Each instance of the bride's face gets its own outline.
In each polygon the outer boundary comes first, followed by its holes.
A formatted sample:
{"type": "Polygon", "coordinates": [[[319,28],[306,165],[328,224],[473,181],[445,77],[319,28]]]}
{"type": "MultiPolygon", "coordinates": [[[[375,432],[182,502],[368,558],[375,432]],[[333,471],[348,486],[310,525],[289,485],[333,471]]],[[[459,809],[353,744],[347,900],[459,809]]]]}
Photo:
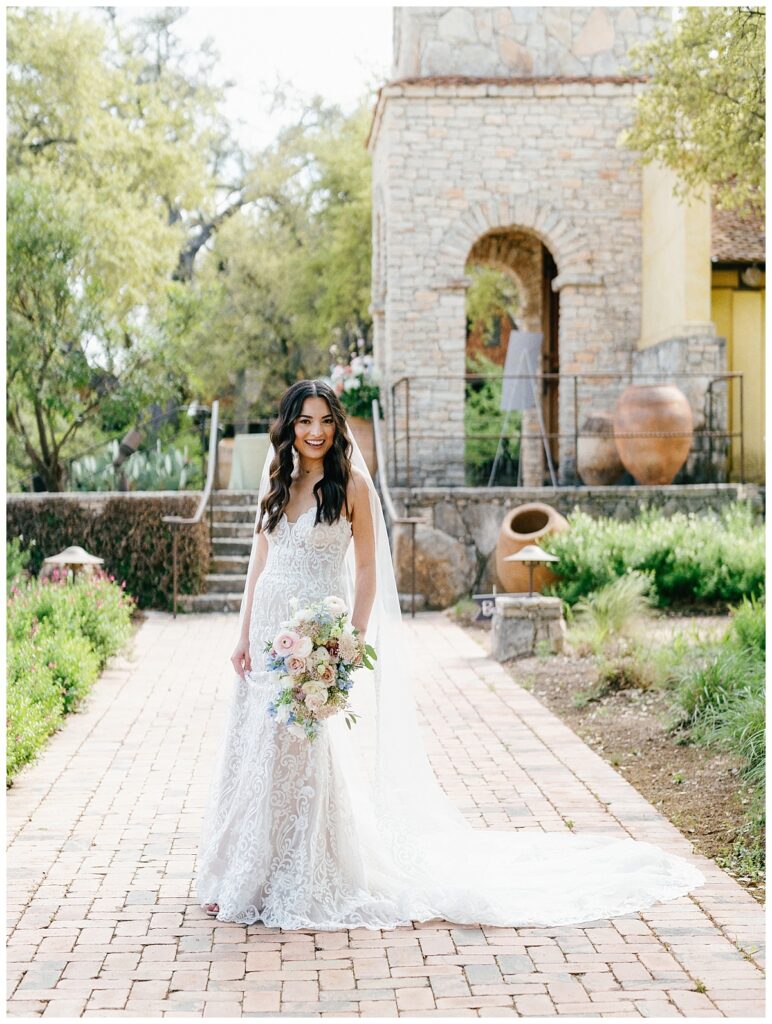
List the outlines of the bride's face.
{"type": "Polygon", "coordinates": [[[294,446],[303,460],[323,460],[326,453],[332,445],[335,433],[335,424],[327,402],[319,396],[312,396],[305,399],[300,415],[296,419],[294,425],[295,435],[294,446]]]}

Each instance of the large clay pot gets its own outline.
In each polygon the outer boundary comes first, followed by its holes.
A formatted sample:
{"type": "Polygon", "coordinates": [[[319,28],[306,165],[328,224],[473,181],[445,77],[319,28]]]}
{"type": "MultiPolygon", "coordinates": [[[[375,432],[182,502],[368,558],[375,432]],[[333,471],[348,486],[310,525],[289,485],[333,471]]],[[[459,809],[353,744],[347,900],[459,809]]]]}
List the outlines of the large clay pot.
{"type": "Polygon", "coordinates": [[[352,433],[360,449],[371,476],[375,476],[377,465],[373,426],[371,419],[350,415],[346,417],[352,433]]]}
{"type": "MultiPolygon", "coordinates": [[[[566,531],[569,527],[568,521],[551,506],[540,502],[524,503],[507,512],[501,524],[496,551],[496,570],[499,582],[507,593],[528,593],[529,573],[527,564],[503,561],[507,556],[516,553],[527,544],[538,543],[545,535],[566,531]]],[[[536,564],[533,573],[533,592],[540,592],[546,584],[556,579],[555,574],[544,564],[536,564]]]]}
{"type": "Polygon", "coordinates": [[[582,435],[577,440],[577,471],[584,484],[590,486],[602,486],[614,484],[624,472],[624,467],[618,453],[614,437],[613,413],[599,412],[586,417],[581,429],[582,435]]]}
{"type": "Polygon", "coordinates": [[[640,485],[669,485],[687,459],[691,447],[693,432],[693,418],[690,404],[683,392],[673,384],[629,385],[619,397],[614,414],[614,432],[617,449],[623,464],[640,485]],[[648,433],[655,436],[623,436],[637,432],[648,433]]]}
{"type": "Polygon", "coordinates": [[[235,439],[233,438],[224,438],[219,440],[217,450],[217,460],[216,489],[228,489],[230,480],[235,439]]]}

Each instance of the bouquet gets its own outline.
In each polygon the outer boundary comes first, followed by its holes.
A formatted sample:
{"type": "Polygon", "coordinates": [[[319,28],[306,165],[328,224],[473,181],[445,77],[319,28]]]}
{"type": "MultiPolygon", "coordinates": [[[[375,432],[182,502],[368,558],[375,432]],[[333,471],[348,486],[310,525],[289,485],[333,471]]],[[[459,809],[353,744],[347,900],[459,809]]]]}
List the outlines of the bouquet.
{"type": "Polygon", "coordinates": [[[345,602],[337,596],[329,596],[314,604],[300,609],[296,598],[290,599],[293,617],[281,623],[281,631],[264,645],[267,670],[278,673],[282,689],[268,706],[268,712],[294,735],[312,740],[316,737],[320,721],[343,711],[348,729],[358,717],[348,708],[348,694],[353,684],[351,673],[359,667],[373,668],[376,652],[350,624],[345,602]]]}

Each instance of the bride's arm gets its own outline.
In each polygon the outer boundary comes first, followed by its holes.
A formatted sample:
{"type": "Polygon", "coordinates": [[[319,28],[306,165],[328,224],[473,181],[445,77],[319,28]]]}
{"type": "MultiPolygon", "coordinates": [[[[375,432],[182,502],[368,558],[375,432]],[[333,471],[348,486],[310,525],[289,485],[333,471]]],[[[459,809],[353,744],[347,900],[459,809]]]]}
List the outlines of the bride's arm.
{"type": "Polygon", "coordinates": [[[265,533],[261,531],[257,536],[257,550],[253,566],[247,582],[246,603],[245,611],[242,623],[240,639],[249,641],[249,630],[255,583],[266,563],[268,552],[268,545],[265,533]]]}
{"type": "Polygon", "coordinates": [[[359,470],[353,467],[352,472],[354,496],[351,516],[353,541],[355,552],[355,591],[354,606],[351,619],[352,626],[358,629],[364,638],[375,597],[376,584],[375,533],[367,482],[359,470]]]}

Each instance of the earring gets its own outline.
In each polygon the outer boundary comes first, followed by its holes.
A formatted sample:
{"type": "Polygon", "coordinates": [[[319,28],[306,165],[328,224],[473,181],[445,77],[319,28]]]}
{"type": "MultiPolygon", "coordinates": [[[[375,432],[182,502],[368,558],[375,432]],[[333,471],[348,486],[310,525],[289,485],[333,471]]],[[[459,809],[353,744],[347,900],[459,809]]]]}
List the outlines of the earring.
{"type": "Polygon", "coordinates": [[[300,465],[299,454],[296,448],[293,446],[292,450],[293,468],[291,475],[291,479],[297,479],[299,475],[300,471],[300,465]]]}

